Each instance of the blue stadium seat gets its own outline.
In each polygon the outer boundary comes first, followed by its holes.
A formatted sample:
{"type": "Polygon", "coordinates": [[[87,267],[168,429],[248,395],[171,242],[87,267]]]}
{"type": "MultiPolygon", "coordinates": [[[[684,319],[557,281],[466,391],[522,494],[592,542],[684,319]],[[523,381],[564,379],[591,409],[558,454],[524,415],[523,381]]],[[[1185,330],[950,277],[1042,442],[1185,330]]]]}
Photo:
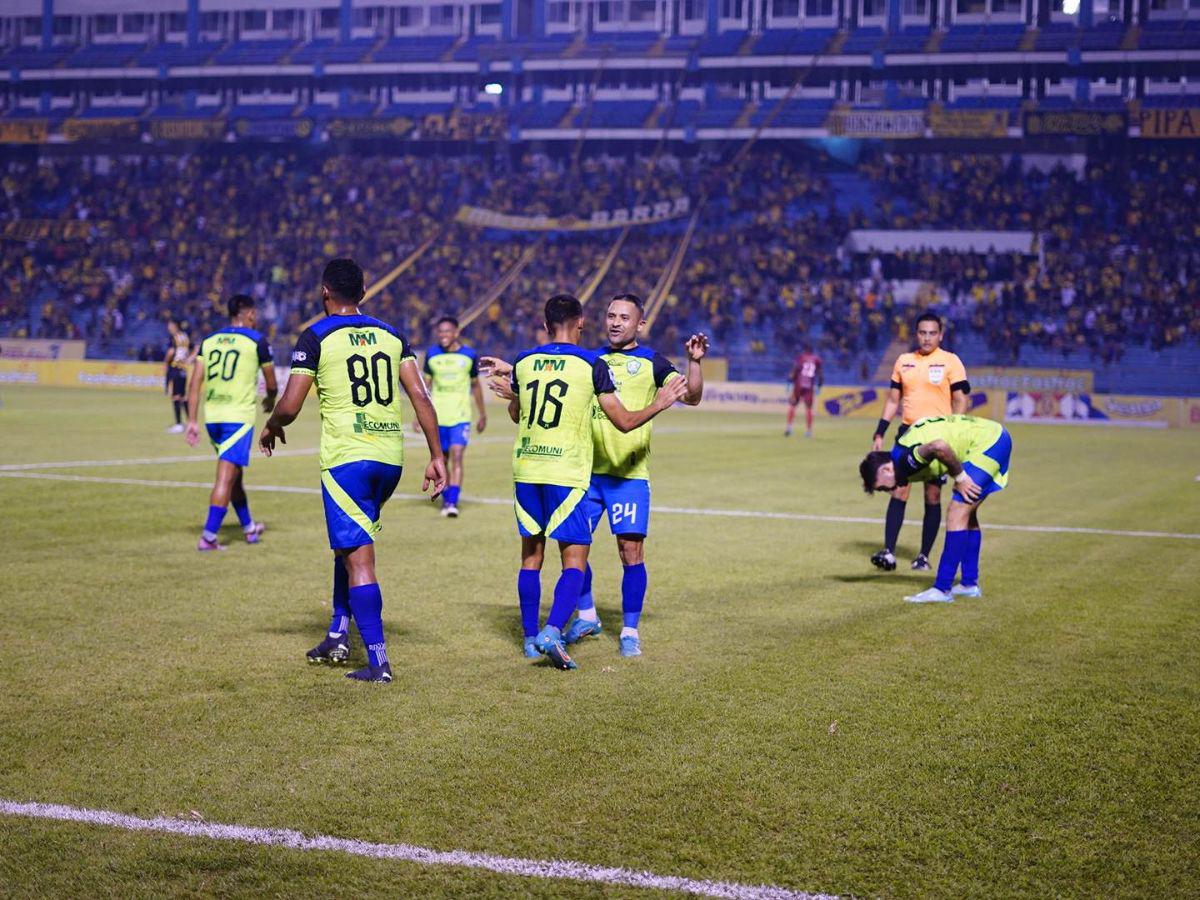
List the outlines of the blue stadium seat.
{"type": "Polygon", "coordinates": [[[329,39],[315,39],[295,50],[289,57],[289,62],[297,64],[347,64],[360,62],[374,45],[376,41],[369,39],[356,39],[346,43],[339,43],[329,39]]]}
{"type": "Polygon", "coordinates": [[[928,27],[911,27],[902,29],[900,32],[888,35],[885,44],[886,53],[918,53],[923,51],[929,40],[931,32],[928,27]]]}
{"type": "Polygon", "coordinates": [[[166,66],[171,67],[200,66],[209,61],[220,49],[220,44],[206,43],[191,47],[175,44],[163,44],[152,47],[141,54],[136,64],[145,67],[153,67],[166,66]]]}
{"type": "Polygon", "coordinates": [[[656,32],[602,32],[589,35],[587,41],[588,50],[595,50],[604,49],[620,55],[632,55],[643,54],[653,47],[658,41],[661,36],[656,32]]]}
{"type": "Polygon", "coordinates": [[[941,52],[1005,52],[1017,50],[1024,35],[1025,27],[1020,23],[1010,23],[985,26],[969,25],[952,25],[941,41],[940,48],[941,52]]]}
{"type": "Polygon", "coordinates": [[[271,41],[235,42],[218,52],[211,62],[216,65],[269,65],[279,63],[288,50],[292,48],[295,42],[288,40],[269,40],[271,41]]]}
{"type": "Polygon", "coordinates": [[[449,36],[436,36],[432,37],[392,37],[372,57],[374,62],[436,61],[448,52],[455,42],[456,38],[449,36]]]}
{"type": "Polygon", "coordinates": [[[579,117],[580,122],[587,121],[590,128],[641,128],[657,105],[654,101],[635,100],[637,101],[595,101],[588,119],[586,112],[579,117]]]}
{"type": "Polygon", "coordinates": [[[241,118],[254,119],[271,119],[292,117],[297,107],[293,104],[237,104],[230,110],[229,117],[233,119],[241,118]]]}
{"type": "Polygon", "coordinates": [[[699,39],[698,51],[701,56],[731,56],[736,54],[746,39],[748,32],[743,30],[722,31],[712,35],[705,35],[699,39]]]}
{"type": "Polygon", "coordinates": [[[83,47],[66,60],[66,65],[73,68],[122,68],[130,65],[133,61],[146,47],[142,44],[104,44],[83,47]]]}
{"type": "Polygon", "coordinates": [[[1062,23],[1046,25],[1038,31],[1035,44],[1035,50],[1044,52],[1055,51],[1063,51],[1080,46],[1079,30],[1074,24],[1062,23]]]}
{"type": "Polygon", "coordinates": [[[568,101],[551,101],[538,104],[524,104],[515,111],[515,119],[521,126],[531,128],[550,128],[558,125],[568,113],[572,104],[568,101]]]}
{"type": "Polygon", "coordinates": [[[875,26],[857,28],[848,35],[840,50],[842,54],[849,55],[870,54],[880,47],[884,38],[883,30],[875,26]]]}

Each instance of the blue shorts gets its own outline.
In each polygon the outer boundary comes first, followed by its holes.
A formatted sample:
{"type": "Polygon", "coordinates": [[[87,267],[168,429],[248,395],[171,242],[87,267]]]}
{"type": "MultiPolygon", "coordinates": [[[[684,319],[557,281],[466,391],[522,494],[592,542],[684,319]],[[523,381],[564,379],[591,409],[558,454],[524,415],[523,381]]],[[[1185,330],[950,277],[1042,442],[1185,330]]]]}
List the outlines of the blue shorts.
{"type": "Polygon", "coordinates": [[[650,509],[650,483],[644,479],[630,479],[607,475],[593,474],[586,500],[590,528],[594,532],[602,516],[607,513],[610,529],[613,535],[635,534],[645,536],[648,532],[650,509]]]}
{"type": "Polygon", "coordinates": [[[379,521],[381,509],[394,491],[401,477],[402,467],[375,461],[358,461],[346,463],[321,472],[323,502],[331,549],[348,549],[372,543],[381,526],[379,521]]]}
{"type": "Polygon", "coordinates": [[[515,494],[515,511],[520,535],[527,537],[542,535],[564,543],[579,544],[591,544],[592,534],[586,513],[586,489],[561,486],[516,482],[514,486],[515,494]]]}
{"type": "Polygon", "coordinates": [[[465,422],[447,426],[439,426],[439,435],[442,448],[446,451],[453,446],[467,446],[469,442],[470,428],[470,422],[465,422]]]}
{"type": "Polygon", "coordinates": [[[254,434],[254,423],[206,423],[207,432],[220,460],[224,460],[240,467],[248,466],[254,434]]]}
{"type": "MultiPolygon", "coordinates": [[[[969,453],[962,463],[964,472],[981,488],[980,500],[993,493],[1003,490],[1007,484],[1012,448],[1012,440],[1007,430],[1002,430],[1000,435],[994,443],[980,453],[969,453]]],[[[961,502],[967,502],[956,490],[953,498],[961,502]]]]}

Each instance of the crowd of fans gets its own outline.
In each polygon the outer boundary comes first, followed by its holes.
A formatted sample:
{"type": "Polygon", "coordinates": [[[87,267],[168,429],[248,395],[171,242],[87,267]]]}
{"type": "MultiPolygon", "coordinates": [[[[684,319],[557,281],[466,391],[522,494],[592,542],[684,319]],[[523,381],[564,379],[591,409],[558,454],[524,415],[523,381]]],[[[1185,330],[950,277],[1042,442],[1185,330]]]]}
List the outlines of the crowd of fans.
{"type": "Polygon", "coordinates": [[[83,337],[143,358],[157,358],[158,325],[172,317],[203,333],[223,323],[223,299],[237,290],[257,295],[273,338],[284,344],[319,307],[317,283],[324,260],[348,253],[363,262],[371,279],[380,278],[429,239],[429,250],[373,300],[370,309],[423,341],[435,316],[479,308],[468,336],[487,351],[507,352],[536,340],[542,301],[556,291],[652,294],[680,242],[688,218],[630,229],[615,255],[610,252],[621,231],[500,232],[452,222],[464,203],[513,214],[576,217],[687,197],[702,213],[655,324],[655,342],[670,347],[688,330],[702,326],[724,352],[786,356],[806,342],[841,361],[874,359],[892,338],[907,338],[911,301],[945,310],[956,333],[986,338],[994,363],[1016,363],[1025,347],[1055,350],[1082,363],[1114,363],[1131,342],[1162,349],[1200,336],[1200,224],[1195,157],[1147,155],[1094,157],[1082,170],[1039,170],[1016,156],[874,155],[856,168],[874,207],[853,209],[838,201],[827,175],[834,165],[816,155],[764,147],[740,161],[706,153],[692,156],[350,157],[277,152],[250,154],[222,147],[205,155],[15,159],[0,163],[0,333],[42,337],[83,337]],[[843,238],[853,228],[1029,230],[1039,236],[1027,254],[924,249],[881,256],[848,253],[843,238]],[[491,290],[521,260],[522,270],[502,292],[491,290]],[[35,239],[14,226],[47,223],[35,239]]]}

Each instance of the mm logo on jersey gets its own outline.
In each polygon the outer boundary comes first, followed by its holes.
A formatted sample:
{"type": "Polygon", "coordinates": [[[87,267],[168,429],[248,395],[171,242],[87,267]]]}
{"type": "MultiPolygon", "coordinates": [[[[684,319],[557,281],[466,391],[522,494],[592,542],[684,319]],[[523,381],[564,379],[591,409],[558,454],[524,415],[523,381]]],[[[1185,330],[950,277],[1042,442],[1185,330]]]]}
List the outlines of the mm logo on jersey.
{"type": "Polygon", "coordinates": [[[354,333],[352,332],[348,335],[351,346],[356,347],[367,345],[375,345],[377,341],[376,335],[372,333],[354,333]]]}
{"type": "Polygon", "coordinates": [[[216,343],[222,345],[232,344],[235,343],[235,338],[231,336],[223,336],[216,339],[216,343]]]}
{"type": "Polygon", "coordinates": [[[534,361],[533,368],[535,372],[543,371],[548,369],[554,371],[564,371],[566,366],[566,360],[562,359],[539,359],[534,361]]]}

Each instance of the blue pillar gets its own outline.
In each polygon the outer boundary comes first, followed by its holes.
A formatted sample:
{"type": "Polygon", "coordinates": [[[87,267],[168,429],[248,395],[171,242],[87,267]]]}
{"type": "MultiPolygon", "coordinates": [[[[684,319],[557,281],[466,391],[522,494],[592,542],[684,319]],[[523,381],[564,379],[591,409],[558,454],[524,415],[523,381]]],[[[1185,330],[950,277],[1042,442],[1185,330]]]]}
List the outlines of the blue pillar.
{"type": "Polygon", "coordinates": [[[1079,26],[1083,28],[1091,28],[1094,24],[1094,0],[1080,0],[1080,4],[1077,18],[1079,26]]]}
{"type": "Polygon", "coordinates": [[[53,0],[42,0],[42,28],[41,45],[42,49],[46,50],[50,49],[53,43],[53,0]]]}
{"type": "Polygon", "coordinates": [[[351,41],[352,25],[352,15],[353,11],[352,0],[341,0],[340,6],[339,27],[339,40],[344,43],[351,41]]]}
{"type": "Polygon", "coordinates": [[[720,6],[721,0],[708,0],[707,13],[707,31],[708,35],[713,36],[717,34],[719,30],[720,14],[720,6]]]}
{"type": "Polygon", "coordinates": [[[188,0],[186,10],[186,16],[187,46],[194,47],[200,43],[200,21],[199,0],[188,0]]]}
{"type": "Polygon", "coordinates": [[[1090,83],[1089,79],[1085,77],[1077,78],[1076,87],[1076,101],[1081,105],[1087,105],[1090,99],[1090,83]]]}
{"type": "Polygon", "coordinates": [[[887,32],[894,34],[900,32],[902,25],[902,4],[901,0],[887,0],[887,32]]]}
{"type": "MultiPolygon", "coordinates": [[[[532,22],[529,23],[529,28],[533,30],[533,37],[546,37],[546,0],[533,0],[533,15],[532,22]]],[[[512,4],[512,0],[505,0],[511,8],[512,4]]],[[[511,17],[506,17],[507,22],[511,22],[511,17]]]]}

